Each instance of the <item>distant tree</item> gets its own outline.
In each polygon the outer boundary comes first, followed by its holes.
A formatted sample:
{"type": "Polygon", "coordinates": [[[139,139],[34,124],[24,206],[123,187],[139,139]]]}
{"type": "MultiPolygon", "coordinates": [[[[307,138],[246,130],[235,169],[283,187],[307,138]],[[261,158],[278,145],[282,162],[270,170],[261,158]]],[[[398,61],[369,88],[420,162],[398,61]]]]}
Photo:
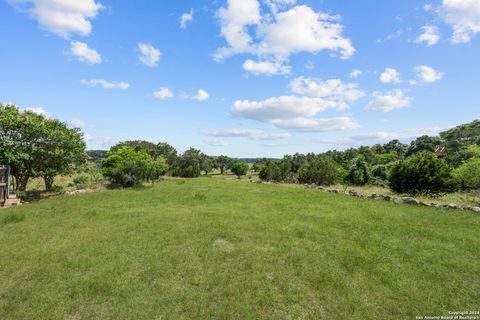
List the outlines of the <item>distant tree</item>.
{"type": "Polygon", "coordinates": [[[363,157],[358,157],[352,161],[352,163],[345,177],[345,181],[352,185],[361,186],[367,184],[370,180],[371,173],[369,167],[367,163],[363,157]]]}
{"type": "Polygon", "coordinates": [[[334,184],[337,180],[339,176],[339,170],[337,164],[331,160],[320,157],[316,157],[311,159],[302,166],[298,172],[298,176],[299,182],[304,183],[314,183],[318,185],[327,186],[334,184]]]}
{"type": "Polygon", "coordinates": [[[376,160],[375,163],[382,164],[387,164],[393,162],[397,160],[397,155],[393,153],[381,153],[383,154],[378,154],[375,156],[376,160]]]}
{"type": "Polygon", "coordinates": [[[98,162],[99,161],[103,160],[108,152],[109,151],[103,150],[88,150],[87,153],[87,155],[90,161],[98,162]]]}
{"type": "Polygon", "coordinates": [[[240,179],[241,177],[247,174],[249,167],[247,163],[239,161],[240,162],[237,162],[233,163],[230,170],[240,179]]]}
{"type": "Polygon", "coordinates": [[[177,150],[172,146],[167,143],[163,142],[159,142],[156,147],[157,151],[156,156],[161,156],[165,158],[169,166],[173,166],[177,158],[177,150]]]}
{"type": "Polygon", "coordinates": [[[174,176],[186,177],[187,178],[199,177],[201,173],[202,167],[203,153],[199,150],[192,148],[184,152],[181,156],[177,158],[172,172],[174,176]]]}
{"type": "Polygon", "coordinates": [[[110,151],[115,151],[122,147],[126,146],[130,147],[136,151],[145,153],[149,154],[152,158],[156,158],[158,155],[157,145],[151,142],[143,140],[128,140],[130,141],[121,142],[111,147],[110,151]]]}
{"type": "Polygon", "coordinates": [[[105,177],[113,183],[126,187],[131,187],[137,185],[151,177],[153,177],[152,171],[153,159],[150,155],[144,152],[139,152],[128,146],[123,146],[113,150],[108,153],[106,158],[102,162],[102,172],[105,177]]]}
{"type": "Polygon", "coordinates": [[[225,173],[225,169],[230,166],[233,161],[232,159],[227,156],[223,155],[220,156],[216,158],[216,163],[222,175],[225,173]]]}
{"type": "Polygon", "coordinates": [[[405,155],[406,155],[408,147],[408,145],[401,143],[398,139],[394,139],[389,142],[383,146],[385,153],[391,153],[396,154],[398,160],[399,159],[404,159],[405,155]]]}
{"type": "Polygon", "coordinates": [[[407,152],[407,156],[410,156],[423,151],[432,152],[432,153],[436,151],[438,147],[442,145],[442,139],[439,137],[435,137],[424,135],[417,138],[411,142],[409,147],[408,148],[407,152]]]}
{"type": "Polygon", "coordinates": [[[263,158],[261,159],[257,159],[254,163],[252,167],[252,170],[255,172],[260,172],[260,171],[265,165],[269,160],[267,158],[263,158]]]}
{"type": "Polygon", "coordinates": [[[151,182],[152,184],[156,181],[160,179],[161,176],[165,175],[168,170],[168,165],[165,159],[163,156],[159,156],[159,157],[155,159],[151,159],[151,161],[148,161],[147,176],[147,180],[151,182]]]}
{"type": "Polygon", "coordinates": [[[432,196],[457,190],[458,184],[452,174],[452,170],[445,161],[437,158],[435,154],[427,152],[421,152],[405,160],[393,164],[389,173],[389,184],[392,191],[400,193],[408,193],[414,195],[418,194],[432,196]]]}
{"type": "Polygon", "coordinates": [[[206,175],[213,170],[214,166],[215,166],[215,162],[213,158],[207,155],[203,154],[202,153],[201,160],[201,171],[204,171],[206,175]]]}

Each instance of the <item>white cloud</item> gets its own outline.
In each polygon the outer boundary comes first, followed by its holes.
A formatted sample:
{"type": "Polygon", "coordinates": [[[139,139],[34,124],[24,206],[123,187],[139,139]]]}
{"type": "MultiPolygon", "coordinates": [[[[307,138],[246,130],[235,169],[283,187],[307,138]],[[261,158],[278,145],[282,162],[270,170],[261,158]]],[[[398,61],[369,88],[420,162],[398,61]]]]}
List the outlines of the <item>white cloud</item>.
{"type": "Polygon", "coordinates": [[[279,74],[289,74],[291,71],[291,67],[283,65],[281,62],[277,61],[274,62],[270,61],[262,61],[256,62],[249,59],[244,62],[243,67],[244,70],[251,73],[255,75],[265,75],[269,76],[279,74]]]}
{"type": "Polygon", "coordinates": [[[282,133],[274,134],[266,133],[265,131],[257,129],[253,129],[233,128],[234,129],[218,130],[203,130],[202,134],[209,136],[225,138],[236,138],[240,137],[247,138],[254,140],[276,140],[289,138],[291,135],[287,133],[282,133]]]}
{"type": "Polygon", "coordinates": [[[222,34],[228,43],[227,47],[218,48],[214,56],[216,60],[221,60],[240,53],[248,53],[263,57],[269,57],[284,63],[292,53],[305,52],[317,53],[324,50],[329,50],[339,54],[343,58],[349,58],[354,54],[355,50],[349,39],[342,36],[343,26],[337,22],[341,17],[313,11],[310,7],[303,5],[296,6],[286,11],[275,12],[279,9],[295,3],[294,1],[269,1],[272,14],[261,15],[259,2],[255,0],[229,0],[227,8],[220,8],[217,14],[220,20],[222,34]]]}
{"type": "Polygon", "coordinates": [[[389,112],[396,109],[409,107],[411,103],[412,98],[405,95],[403,91],[399,89],[395,89],[386,93],[387,94],[382,94],[378,92],[373,92],[373,99],[369,103],[365,109],[369,111],[374,111],[389,112]]]}
{"type": "Polygon", "coordinates": [[[286,119],[275,119],[270,122],[279,128],[289,130],[294,130],[304,132],[323,132],[338,131],[349,130],[354,129],[359,127],[358,123],[350,117],[341,117],[317,119],[307,118],[301,118],[286,119]]]}
{"type": "Polygon", "coordinates": [[[434,7],[430,4],[425,4],[423,7],[424,11],[426,12],[430,12],[433,8],[434,7]]]}
{"type": "Polygon", "coordinates": [[[428,66],[424,65],[420,66],[415,66],[414,69],[417,73],[417,77],[419,78],[424,82],[429,83],[434,82],[439,80],[443,78],[444,73],[438,71],[428,66]]]}
{"type": "Polygon", "coordinates": [[[221,139],[208,139],[204,142],[211,146],[216,147],[225,147],[229,145],[225,140],[221,139]]]}
{"type": "Polygon", "coordinates": [[[209,93],[206,91],[202,89],[199,89],[197,92],[197,94],[191,97],[192,99],[200,101],[204,101],[208,99],[209,97],[209,93]]]}
{"type": "Polygon", "coordinates": [[[438,11],[441,18],[453,28],[453,34],[451,39],[453,43],[468,43],[476,34],[480,32],[480,0],[443,0],[441,6],[438,11]]]}
{"type": "Polygon", "coordinates": [[[95,49],[89,48],[87,44],[79,41],[74,41],[70,42],[70,47],[69,54],[76,57],[78,61],[89,64],[97,64],[101,62],[102,62],[102,60],[101,56],[95,49]]]}
{"type": "Polygon", "coordinates": [[[173,98],[174,96],[173,92],[168,88],[164,87],[162,87],[158,89],[160,90],[154,92],[153,95],[155,98],[160,99],[164,99],[173,98]]]}
{"type": "Polygon", "coordinates": [[[440,38],[439,31],[438,27],[431,25],[427,25],[420,28],[423,32],[415,41],[415,43],[426,43],[427,46],[431,46],[436,44],[439,42],[440,38]]]}
{"type": "Polygon", "coordinates": [[[188,24],[193,20],[194,11],[192,7],[188,13],[183,13],[180,18],[180,28],[185,29],[186,29],[188,24]]]}
{"type": "Polygon", "coordinates": [[[363,72],[362,71],[357,69],[353,69],[349,75],[350,78],[353,79],[357,78],[363,75],[363,72]]]}
{"type": "Polygon", "coordinates": [[[278,97],[274,97],[261,101],[237,100],[231,109],[233,115],[259,121],[266,122],[276,119],[287,119],[299,117],[312,117],[323,111],[338,107],[337,103],[320,98],[301,97],[293,96],[282,96],[278,97]]]}
{"type": "Polygon", "coordinates": [[[50,113],[48,111],[41,107],[29,107],[31,108],[26,108],[20,111],[27,111],[43,116],[48,119],[49,119],[52,117],[50,113]]]}
{"type": "Polygon", "coordinates": [[[88,145],[90,149],[94,149],[98,148],[103,149],[108,149],[118,141],[114,138],[110,136],[93,136],[89,134],[85,134],[83,137],[84,140],[88,145]]]}
{"type": "Polygon", "coordinates": [[[161,52],[156,48],[153,46],[149,44],[144,43],[140,43],[139,42],[138,47],[140,53],[139,58],[140,62],[146,66],[151,67],[156,67],[158,66],[158,62],[161,56],[161,52]]]}
{"type": "Polygon", "coordinates": [[[380,75],[380,81],[383,83],[401,83],[400,75],[397,70],[396,70],[392,68],[386,68],[384,72],[380,75]]]}
{"type": "Polygon", "coordinates": [[[93,87],[100,86],[104,88],[105,89],[116,89],[125,90],[129,88],[130,86],[131,85],[125,82],[110,82],[103,79],[93,79],[91,80],[83,79],[79,82],[81,82],[81,84],[87,85],[93,87]]]}
{"type": "Polygon", "coordinates": [[[83,129],[87,126],[86,125],[84,121],[77,119],[72,119],[67,122],[73,127],[83,129]]]}
{"type": "Polygon", "coordinates": [[[280,9],[284,9],[288,7],[292,6],[296,4],[296,0],[264,0],[264,1],[270,8],[273,14],[276,14],[280,9]]]}
{"type": "Polygon", "coordinates": [[[367,95],[362,90],[358,89],[359,85],[355,83],[344,83],[343,81],[336,79],[331,79],[324,81],[318,79],[312,78],[298,77],[291,81],[289,85],[292,92],[303,95],[307,95],[313,97],[319,97],[326,98],[333,101],[338,101],[340,105],[347,101],[355,101],[367,95]]]}
{"type": "Polygon", "coordinates": [[[94,19],[103,6],[94,0],[84,0],[80,1],[70,0],[65,1],[53,0],[10,0],[9,2],[20,9],[25,11],[40,24],[41,27],[64,38],[70,38],[71,34],[76,34],[82,36],[88,36],[92,30],[92,26],[90,20],[94,19]]]}

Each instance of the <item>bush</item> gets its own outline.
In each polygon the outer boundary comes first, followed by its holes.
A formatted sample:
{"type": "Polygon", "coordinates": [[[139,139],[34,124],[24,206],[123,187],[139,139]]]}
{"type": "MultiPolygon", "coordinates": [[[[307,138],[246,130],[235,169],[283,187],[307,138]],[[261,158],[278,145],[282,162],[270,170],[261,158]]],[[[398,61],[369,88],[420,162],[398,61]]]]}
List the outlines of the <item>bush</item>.
{"type": "Polygon", "coordinates": [[[360,157],[353,160],[345,178],[345,181],[350,184],[357,186],[362,186],[366,184],[370,181],[370,170],[367,163],[363,158],[360,157]]]}
{"type": "Polygon", "coordinates": [[[199,150],[192,148],[188,149],[190,150],[185,151],[182,155],[177,158],[174,166],[172,170],[172,175],[178,177],[191,178],[200,177],[202,168],[202,163],[204,159],[204,154],[199,150]]]}
{"type": "Polygon", "coordinates": [[[339,171],[336,163],[330,160],[319,158],[312,158],[299,169],[298,175],[299,182],[304,183],[314,183],[318,185],[328,186],[334,184],[337,180],[339,176],[339,171]]]}
{"type": "Polygon", "coordinates": [[[475,189],[480,189],[480,158],[471,158],[454,171],[454,175],[458,180],[462,189],[468,190],[475,189]]]}
{"type": "Polygon", "coordinates": [[[91,184],[91,176],[85,173],[81,173],[73,179],[73,182],[76,188],[84,189],[90,186],[91,184]]]}
{"type": "Polygon", "coordinates": [[[371,173],[372,180],[371,182],[375,185],[385,187],[389,186],[388,185],[388,176],[389,166],[385,165],[377,165],[372,168],[371,173]]]}
{"type": "Polygon", "coordinates": [[[106,158],[102,162],[102,173],[110,182],[126,187],[131,187],[139,184],[148,178],[149,170],[151,166],[152,160],[151,156],[145,153],[135,151],[132,147],[124,146],[108,153],[106,158]]]}
{"type": "Polygon", "coordinates": [[[286,182],[293,182],[293,175],[291,171],[291,165],[289,161],[283,161],[276,161],[278,162],[271,161],[267,161],[260,170],[259,175],[260,179],[265,181],[286,182]]]}
{"type": "Polygon", "coordinates": [[[434,196],[443,193],[457,191],[458,185],[452,174],[452,170],[445,161],[437,158],[435,154],[428,152],[422,152],[404,161],[400,161],[392,165],[389,175],[389,185],[392,191],[399,193],[407,193],[413,195],[421,194],[419,195],[434,196]]]}
{"type": "Polygon", "coordinates": [[[230,168],[231,172],[234,173],[240,180],[240,177],[246,175],[246,174],[248,171],[249,167],[247,163],[243,162],[235,162],[230,168]]]}

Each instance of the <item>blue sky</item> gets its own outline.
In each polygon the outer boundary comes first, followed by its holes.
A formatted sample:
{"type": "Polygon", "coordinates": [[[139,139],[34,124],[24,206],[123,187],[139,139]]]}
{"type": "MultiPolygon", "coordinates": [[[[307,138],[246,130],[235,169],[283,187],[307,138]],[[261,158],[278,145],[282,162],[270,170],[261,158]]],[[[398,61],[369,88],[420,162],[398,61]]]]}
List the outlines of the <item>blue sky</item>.
{"type": "Polygon", "coordinates": [[[119,141],[134,139],[169,142],[182,151],[192,146],[212,155],[226,154],[237,157],[280,156],[297,152],[316,152],[384,142],[397,137],[406,142],[422,134],[436,134],[439,130],[480,118],[480,62],[480,0],[394,1],[371,0],[358,2],[342,0],[307,1],[299,0],[128,1],[88,0],[0,0],[0,100],[43,113],[82,128],[89,148],[104,149],[119,141]]]}

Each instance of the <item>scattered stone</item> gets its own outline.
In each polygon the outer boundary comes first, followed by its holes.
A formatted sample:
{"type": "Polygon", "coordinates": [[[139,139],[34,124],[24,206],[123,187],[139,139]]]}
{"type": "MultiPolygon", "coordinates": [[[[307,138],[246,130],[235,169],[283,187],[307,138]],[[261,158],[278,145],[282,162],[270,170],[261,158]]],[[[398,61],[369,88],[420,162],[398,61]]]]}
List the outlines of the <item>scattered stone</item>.
{"type": "Polygon", "coordinates": [[[375,193],[371,194],[372,195],[368,198],[374,199],[378,199],[380,197],[375,193]]]}
{"type": "Polygon", "coordinates": [[[70,196],[72,195],[83,194],[87,192],[87,190],[83,189],[78,189],[80,190],[76,190],[69,192],[68,191],[63,194],[70,196]]]}
{"type": "Polygon", "coordinates": [[[361,194],[354,190],[350,190],[348,193],[350,196],[359,197],[361,196],[361,194]]]}
{"type": "Polygon", "coordinates": [[[447,205],[446,204],[446,208],[453,209],[458,209],[461,207],[458,205],[453,203],[451,203],[447,205]]]}
{"type": "Polygon", "coordinates": [[[471,210],[475,212],[480,212],[480,207],[473,207],[471,210]]]}
{"type": "Polygon", "coordinates": [[[413,198],[409,197],[403,197],[398,200],[402,203],[413,204],[419,204],[419,201],[413,198]]]}
{"type": "Polygon", "coordinates": [[[426,203],[420,201],[417,203],[421,206],[429,207],[427,206],[430,206],[426,203]]]}

